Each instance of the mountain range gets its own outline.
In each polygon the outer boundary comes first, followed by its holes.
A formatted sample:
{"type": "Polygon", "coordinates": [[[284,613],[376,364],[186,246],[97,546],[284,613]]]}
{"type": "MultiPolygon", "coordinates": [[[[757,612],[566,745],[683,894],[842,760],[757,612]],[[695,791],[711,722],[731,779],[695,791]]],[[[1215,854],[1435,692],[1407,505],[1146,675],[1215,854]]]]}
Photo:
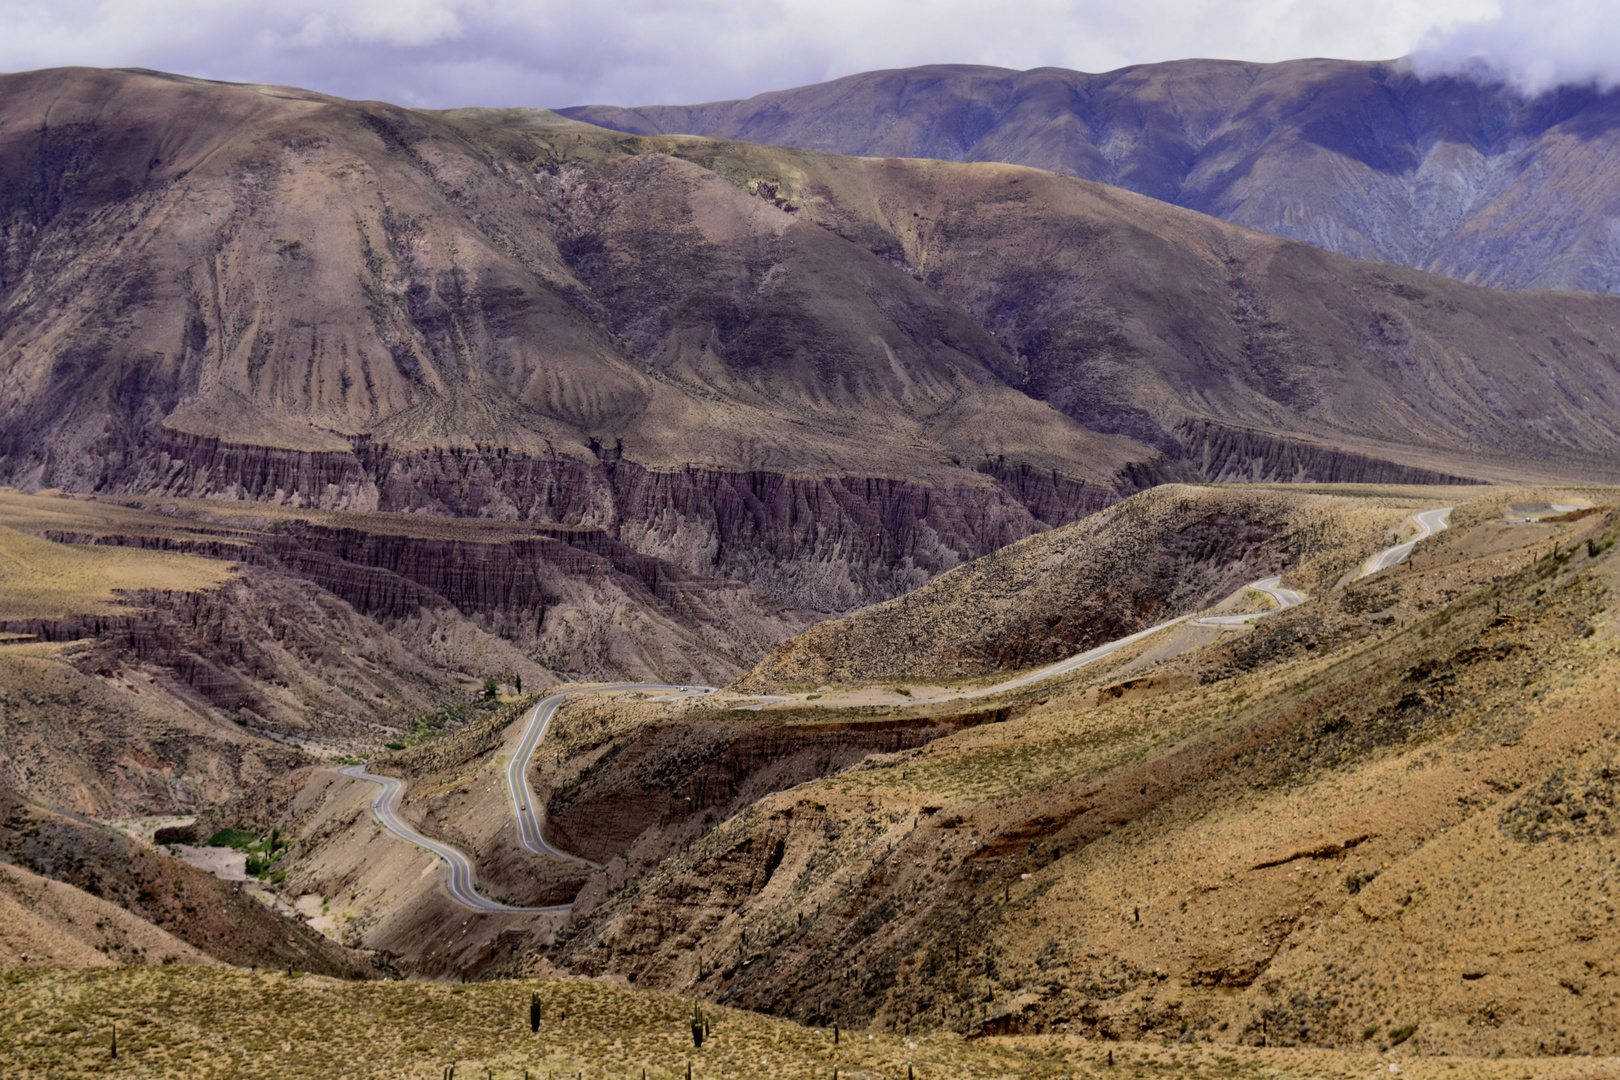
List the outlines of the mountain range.
{"type": "Polygon", "coordinates": [[[1114,185],[1230,221],[1360,258],[1381,260],[1502,288],[1620,292],[1620,262],[1614,222],[1620,217],[1620,188],[1610,179],[1620,148],[1620,94],[1574,84],[1528,97],[1507,84],[1470,79],[1417,77],[1408,63],[1308,59],[1269,64],[1197,59],[1135,66],[1097,75],[1048,67],[1025,71],[966,65],[939,65],[859,74],[815,85],[695,106],[585,106],[558,110],[577,119],[638,134],[684,133],[792,146],[837,154],[1019,164],[1114,185]]]}
{"type": "Polygon", "coordinates": [[[226,85],[148,72],[59,69],[0,80],[0,480],[25,488],[259,499],[332,508],[414,510],[607,528],[632,547],[694,573],[739,579],[795,607],[839,611],[900,593],[955,565],[1165,479],[1405,481],[1611,475],[1616,452],[1617,302],[1603,296],[1504,292],[1324,251],[1101,184],[1019,166],[842,157],[707,138],[625,135],[536,110],[418,111],[276,87],[226,85]]]}

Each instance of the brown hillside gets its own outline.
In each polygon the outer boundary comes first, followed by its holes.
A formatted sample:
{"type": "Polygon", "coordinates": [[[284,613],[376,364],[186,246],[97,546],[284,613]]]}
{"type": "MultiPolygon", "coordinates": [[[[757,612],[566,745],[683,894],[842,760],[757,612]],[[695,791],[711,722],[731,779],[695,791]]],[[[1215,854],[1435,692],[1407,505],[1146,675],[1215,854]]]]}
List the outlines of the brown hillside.
{"type": "Polygon", "coordinates": [[[0,265],[0,362],[14,391],[0,401],[0,474],[20,485],[234,497],[614,526],[639,549],[699,571],[758,581],[789,602],[845,609],[1107,502],[1126,467],[1153,465],[1153,451],[1092,433],[994,377],[1009,358],[978,322],[882,259],[674,157],[628,152],[619,139],[543,112],[426,113],[278,89],[231,86],[145,73],[62,70],[4,77],[0,217],[11,238],[0,265]],[[795,506],[819,505],[808,529],[795,506]]]}
{"type": "Polygon", "coordinates": [[[1445,477],[1391,467],[1392,460],[1456,476],[1509,476],[1537,466],[1610,477],[1619,426],[1609,404],[1614,370],[1609,340],[1619,300],[1578,294],[1504,293],[1381,264],[1357,261],[1233,226],[1101,185],[1008,166],[838,159],[808,153],[690,139],[646,140],[689,156],[739,183],[765,185],[810,216],[904,267],[983,321],[1019,360],[1003,377],[1084,423],[1158,446],[1212,480],[1435,482],[1445,477]]]}
{"type": "Polygon", "coordinates": [[[12,395],[0,401],[0,473],[18,485],[443,513],[608,528],[628,547],[700,576],[741,580],[795,607],[838,612],[902,593],[961,563],[1168,478],[1429,482],[1458,477],[1608,476],[1615,456],[1614,300],[1586,295],[1504,294],[1382,264],[1355,262],[1090,182],[1015,167],[841,158],[704,139],[627,136],[533,111],[420,112],[281,89],[222,85],[144,73],[61,70],[5,77],[0,212],[15,240],[5,250],[0,357],[12,395]]]}
{"type": "Polygon", "coordinates": [[[102,967],[123,964],[214,963],[209,956],[111,902],[12,865],[0,864],[0,965],[7,967],[102,967]]]}
{"type": "Polygon", "coordinates": [[[819,686],[954,678],[1043,665],[1129,635],[1161,621],[1208,608],[1254,579],[1286,571],[1290,585],[1310,590],[1333,583],[1402,518],[1443,495],[1413,488],[1404,499],[1381,492],[1360,497],[1286,490],[1202,488],[1172,485],[1150,490],[1092,517],[1010,546],[942,576],[912,594],[819,625],[786,642],[734,684],[734,689],[768,693],[819,686]]]}

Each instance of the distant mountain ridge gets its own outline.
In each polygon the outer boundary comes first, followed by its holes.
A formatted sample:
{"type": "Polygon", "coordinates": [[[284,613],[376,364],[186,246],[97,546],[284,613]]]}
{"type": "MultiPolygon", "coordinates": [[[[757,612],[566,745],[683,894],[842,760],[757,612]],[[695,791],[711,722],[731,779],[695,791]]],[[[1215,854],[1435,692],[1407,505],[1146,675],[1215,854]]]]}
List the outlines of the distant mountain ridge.
{"type": "Polygon", "coordinates": [[[1097,75],[1046,67],[1022,72],[961,64],[871,72],[740,100],[699,105],[628,108],[595,105],[557,110],[572,118],[636,134],[694,134],[858,156],[1006,162],[1107,183],[1241,224],[1360,258],[1383,260],[1497,288],[1620,291],[1620,93],[1570,86],[1528,100],[1510,88],[1454,79],[1419,80],[1404,63],[1311,59],[1272,64],[1195,60],[1136,66],[1097,75]]]}

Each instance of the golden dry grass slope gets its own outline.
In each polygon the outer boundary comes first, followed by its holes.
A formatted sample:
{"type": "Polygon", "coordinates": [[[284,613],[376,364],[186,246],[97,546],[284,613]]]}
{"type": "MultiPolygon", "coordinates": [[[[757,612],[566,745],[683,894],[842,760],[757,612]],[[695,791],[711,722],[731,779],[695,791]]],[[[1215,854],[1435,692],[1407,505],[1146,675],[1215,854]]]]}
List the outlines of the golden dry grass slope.
{"type": "Polygon", "coordinates": [[[131,610],[119,602],[119,594],[144,590],[192,592],[219,586],[231,576],[228,563],[183,554],[122,548],[98,549],[59,544],[0,525],[0,619],[53,618],[82,614],[107,614],[131,610]]]}
{"type": "Polygon", "coordinates": [[[701,1049],[692,1048],[689,1001],[670,995],[581,981],[529,980],[462,985],[387,982],[354,984],[318,977],[222,970],[124,969],[95,972],[5,972],[8,1008],[0,1020],[0,1066],[29,1076],[101,1074],[159,1078],[354,1076],[390,1080],[446,1075],[500,1078],[582,1075],[632,1080],[644,1074],[654,1080],[714,1080],[845,1077],[866,1080],[912,1076],[920,1080],[997,1080],[1001,1078],[1168,1077],[1226,1080],[1262,1075],[1284,1079],[1352,1080],[1397,1071],[1416,1080],[1601,1080],[1617,1073],[1612,1062],[1571,1063],[1554,1059],[1415,1059],[1365,1052],[1295,1051],[1167,1046],[1157,1042],[1102,1045],[1064,1037],[997,1038],[969,1043],[955,1037],[840,1032],[806,1027],[740,1010],[705,1006],[711,1033],[701,1049]],[[532,993],[542,997],[542,1031],[528,1030],[532,993]],[[112,1024],[117,1023],[118,1058],[110,1058],[112,1024]]]}

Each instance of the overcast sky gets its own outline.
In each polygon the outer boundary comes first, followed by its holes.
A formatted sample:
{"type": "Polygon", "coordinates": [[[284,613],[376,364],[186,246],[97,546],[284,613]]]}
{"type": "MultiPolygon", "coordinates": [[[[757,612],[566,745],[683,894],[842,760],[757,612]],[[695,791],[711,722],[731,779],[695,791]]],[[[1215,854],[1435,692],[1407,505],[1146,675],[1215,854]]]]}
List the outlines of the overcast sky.
{"type": "Polygon", "coordinates": [[[0,0],[0,71],[61,65],[140,66],[228,80],[286,83],[346,96],[425,106],[690,103],[749,95],[872,69],[945,62],[1103,71],[1129,64],[1199,57],[1273,61],[1312,56],[1383,60],[1417,53],[1421,71],[1489,69],[1534,91],[1561,81],[1616,82],[1620,56],[1609,0],[1412,0],[928,0],[306,0],[0,0]]]}

